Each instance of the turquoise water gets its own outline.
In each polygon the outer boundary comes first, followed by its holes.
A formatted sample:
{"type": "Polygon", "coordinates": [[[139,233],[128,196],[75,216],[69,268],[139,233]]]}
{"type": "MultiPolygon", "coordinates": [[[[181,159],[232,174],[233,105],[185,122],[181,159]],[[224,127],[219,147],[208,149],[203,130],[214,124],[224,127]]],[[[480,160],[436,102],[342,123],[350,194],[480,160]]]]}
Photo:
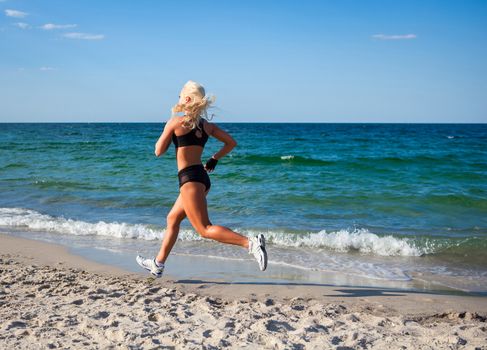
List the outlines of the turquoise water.
{"type": "MultiPolygon", "coordinates": [[[[385,280],[405,280],[427,275],[429,279],[454,287],[487,291],[487,124],[259,124],[221,123],[238,141],[238,147],[219,162],[215,172],[211,174],[212,188],[207,198],[211,221],[250,234],[262,231],[268,238],[272,261],[304,269],[354,273],[385,280]]],[[[76,236],[89,237],[108,247],[116,241],[117,249],[129,249],[131,244],[160,239],[164,233],[165,217],[178,194],[177,172],[173,146],[160,158],[153,156],[154,145],[164,125],[152,123],[75,123],[17,124],[0,124],[0,226],[4,231],[45,232],[64,240],[76,236]]],[[[199,255],[219,255],[229,259],[242,257],[234,248],[207,242],[200,244],[200,239],[186,222],[183,226],[176,252],[199,255]]],[[[205,158],[217,151],[220,144],[211,138],[204,152],[205,158]]]]}

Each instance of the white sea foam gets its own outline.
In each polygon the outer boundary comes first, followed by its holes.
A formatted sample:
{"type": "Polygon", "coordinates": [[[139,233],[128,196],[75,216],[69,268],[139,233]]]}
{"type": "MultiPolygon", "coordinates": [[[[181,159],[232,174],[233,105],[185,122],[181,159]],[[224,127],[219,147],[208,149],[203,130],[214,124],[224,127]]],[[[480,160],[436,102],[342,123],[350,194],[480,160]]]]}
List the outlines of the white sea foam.
{"type": "MultiPolygon", "coordinates": [[[[342,230],[331,232],[324,230],[316,233],[300,234],[291,234],[283,232],[274,232],[270,231],[265,234],[267,240],[277,245],[291,247],[303,247],[326,248],[341,252],[357,251],[361,253],[371,254],[383,256],[419,256],[425,253],[423,250],[415,246],[411,240],[404,238],[399,238],[391,236],[379,236],[370,232],[366,229],[355,229],[354,231],[342,230]]],[[[256,234],[249,231],[248,234],[256,234]]]]}
{"type": "Polygon", "coordinates": [[[289,160],[294,159],[294,156],[292,155],[287,155],[279,157],[282,159],[280,160],[289,160]]]}
{"type": "MultiPolygon", "coordinates": [[[[419,256],[425,253],[424,248],[419,248],[409,239],[390,236],[379,236],[364,229],[355,229],[354,231],[342,230],[331,232],[322,231],[315,233],[300,234],[274,231],[263,232],[270,244],[283,247],[295,247],[324,248],[342,252],[356,251],[366,254],[385,256],[419,256]]],[[[149,225],[101,221],[93,223],[42,214],[36,211],[22,208],[0,208],[0,226],[73,235],[84,236],[89,235],[148,240],[154,240],[161,239],[166,231],[162,228],[149,225]]],[[[201,240],[200,236],[193,230],[180,230],[179,239],[189,241],[201,240]]],[[[249,230],[241,230],[244,234],[253,235],[261,232],[249,230]]]]}
{"type": "MultiPolygon", "coordinates": [[[[33,230],[44,231],[83,236],[90,235],[108,236],[112,237],[151,240],[161,239],[163,237],[165,230],[160,228],[152,227],[150,225],[121,223],[117,222],[108,222],[100,221],[95,223],[91,223],[79,220],[67,219],[63,217],[55,217],[32,210],[20,208],[0,208],[0,226],[23,228],[33,230]]],[[[186,240],[196,240],[201,237],[191,230],[181,230],[179,238],[186,240]]]]}

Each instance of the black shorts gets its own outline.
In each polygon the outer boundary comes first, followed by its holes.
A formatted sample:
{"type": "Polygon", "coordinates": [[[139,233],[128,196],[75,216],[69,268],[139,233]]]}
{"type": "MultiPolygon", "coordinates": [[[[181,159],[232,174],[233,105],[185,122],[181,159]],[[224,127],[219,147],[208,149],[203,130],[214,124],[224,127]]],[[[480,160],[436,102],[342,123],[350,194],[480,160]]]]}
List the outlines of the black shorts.
{"type": "Polygon", "coordinates": [[[207,192],[211,186],[210,178],[207,172],[202,164],[196,164],[187,167],[183,169],[178,172],[179,186],[180,188],[184,184],[188,182],[199,182],[204,184],[207,192]]]}

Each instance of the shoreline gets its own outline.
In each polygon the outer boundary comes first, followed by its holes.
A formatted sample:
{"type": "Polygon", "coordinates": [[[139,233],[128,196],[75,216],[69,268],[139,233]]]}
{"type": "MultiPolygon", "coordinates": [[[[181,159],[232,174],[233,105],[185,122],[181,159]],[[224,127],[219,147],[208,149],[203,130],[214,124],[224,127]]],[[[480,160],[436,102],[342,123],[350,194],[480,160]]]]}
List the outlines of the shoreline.
{"type": "MultiPolygon", "coordinates": [[[[314,299],[318,301],[331,302],[339,301],[349,303],[347,298],[356,297],[364,301],[366,297],[383,296],[401,296],[413,299],[413,305],[420,297],[433,304],[441,301],[451,306],[449,312],[472,311],[487,312],[487,297],[473,293],[454,291],[411,290],[395,288],[384,288],[357,286],[347,286],[317,283],[293,282],[273,282],[265,281],[259,282],[237,281],[231,282],[216,278],[206,278],[202,279],[190,278],[179,278],[165,273],[162,278],[154,279],[154,283],[163,284],[170,284],[172,288],[180,288],[187,292],[203,292],[203,294],[224,297],[228,290],[234,296],[243,297],[247,296],[264,297],[271,295],[281,301],[298,296],[314,299]],[[486,302],[483,308],[476,302],[486,302]]],[[[66,246],[30,239],[22,238],[0,233],[0,255],[11,255],[15,260],[25,263],[43,266],[78,269],[91,273],[109,276],[124,277],[139,280],[153,279],[151,275],[140,268],[140,272],[133,272],[111,265],[100,263],[72,253],[66,246]]],[[[408,308],[405,303],[401,303],[398,311],[415,313],[414,307],[408,308]]],[[[433,308],[425,311],[441,312],[443,308],[436,309],[432,304],[433,308]]]]}
{"type": "MultiPolygon", "coordinates": [[[[466,280],[462,281],[455,277],[453,281],[446,275],[442,276],[413,272],[406,275],[408,279],[391,279],[377,278],[361,275],[359,270],[354,272],[348,271],[320,270],[307,269],[291,264],[271,260],[266,271],[259,271],[254,260],[246,254],[239,252],[232,257],[214,251],[223,246],[210,246],[211,242],[202,241],[197,244],[205,247],[200,252],[187,254],[184,250],[195,251],[194,242],[181,241],[173,250],[166,264],[164,276],[174,280],[203,280],[209,282],[218,281],[222,284],[277,285],[283,285],[356,288],[371,288],[402,292],[480,296],[487,296],[485,289],[478,290],[472,281],[466,280]]],[[[107,266],[113,267],[119,270],[143,275],[144,271],[135,263],[135,252],[140,253],[145,256],[151,256],[159,242],[152,241],[124,240],[122,244],[109,247],[101,237],[90,238],[83,236],[61,236],[44,231],[33,232],[21,231],[0,231],[0,234],[63,247],[67,253],[107,266]]],[[[378,261],[376,257],[357,256],[359,260],[369,259],[369,263],[373,264],[378,261]]],[[[353,256],[346,259],[353,260],[353,256]]]]}
{"type": "MultiPolygon", "coordinates": [[[[412,290],[454,291],[487,295],[487,283],[485,254],[482,250],[483,241],[479,242],[478,247],[461,256],[462,251],[469,248],[468,239],[461,242],[449,239],[444,242],[427,238],[422,242],[420,238],[411,239],[404,235],[391,236],[365,228],[346,228],[334,231],[305,232],[278,230],[241,229],[244,236],[264,232],[269,240],[270,257],[268,269],[263,273],[256,269],[252,257],[242,250],[228,245],[220,245],[210,240],[201,239],[190,227],[183,225],[178,241],[171,253],[165,272],[181,278],[219,278],[229,281],[239,280],[252,281],[269,280],[285,282],[306,282],[350,286],[392,288],[412,290]],[[448,249],[448,254],[437,254],[442,249],[448,249]],[[457,247],[450,251],[448,247],[457,247]]],[[[61,244],[69,247],[71,252],[101,263],[117,266],[136,273],[140,268],[133,262],[136,252],[147,257],[153,255],[164,234],[164,227],[152,224],[149,218],[142,223],[131,223],[127,220],[110,216],[110,220],[86,221],[86,217],[73,218],[69,216],[47,214],[44,210],[16,207],[12,208],[1,208],[3,231],[14,236],[61,244]]]]}
{"type": "Polygon", "coordinates": [[[432,347],[473,348],[485,349],[487,337],[487,305],[485,297],[418,292],[410,292],[380,288],[361,288],[303,284],[233,283],[215,280],[175,279],[170,276],[154,279],[143,273],[134,273],[88,260],[70,253],[66,247],[7,235],[0,235],[1,278],[0,283],[0,318],[2,326],[0,330],[0,346],[31,349],[33,345],[51,348],[77,346],[92,348],[108,347],[139,348],[168,346],[190,348],[213,347],[246,348],[336,348],[340,346],[371,348],[385,348],[401,345],[411,349],[432,347]]]}

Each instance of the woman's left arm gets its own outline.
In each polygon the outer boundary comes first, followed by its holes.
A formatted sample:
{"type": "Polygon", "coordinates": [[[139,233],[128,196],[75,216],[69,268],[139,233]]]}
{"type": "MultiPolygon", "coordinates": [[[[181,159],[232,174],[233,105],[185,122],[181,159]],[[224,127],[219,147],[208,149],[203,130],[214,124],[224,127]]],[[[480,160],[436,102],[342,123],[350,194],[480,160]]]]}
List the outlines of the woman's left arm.
{"type": "Polygon", "coordinates": [[[208,160],[205,166],[206,172],[213,172],[217,164],[218,160],[230,152],[237,144],[230,134],[221,129],[214,123],[209,123],[210,129],[208,133],[217,139],[224,143],[223,147],[208,160]]]}
{"type": "Polygon", "coordinates": [[[158,157],[165,153],[167,150],[171,142],[172,135],[174,131],[175,125],[175,118],[170,118],[166,123],[163,131],[161,135],[155,145],[155,155],[158,157]]]}

